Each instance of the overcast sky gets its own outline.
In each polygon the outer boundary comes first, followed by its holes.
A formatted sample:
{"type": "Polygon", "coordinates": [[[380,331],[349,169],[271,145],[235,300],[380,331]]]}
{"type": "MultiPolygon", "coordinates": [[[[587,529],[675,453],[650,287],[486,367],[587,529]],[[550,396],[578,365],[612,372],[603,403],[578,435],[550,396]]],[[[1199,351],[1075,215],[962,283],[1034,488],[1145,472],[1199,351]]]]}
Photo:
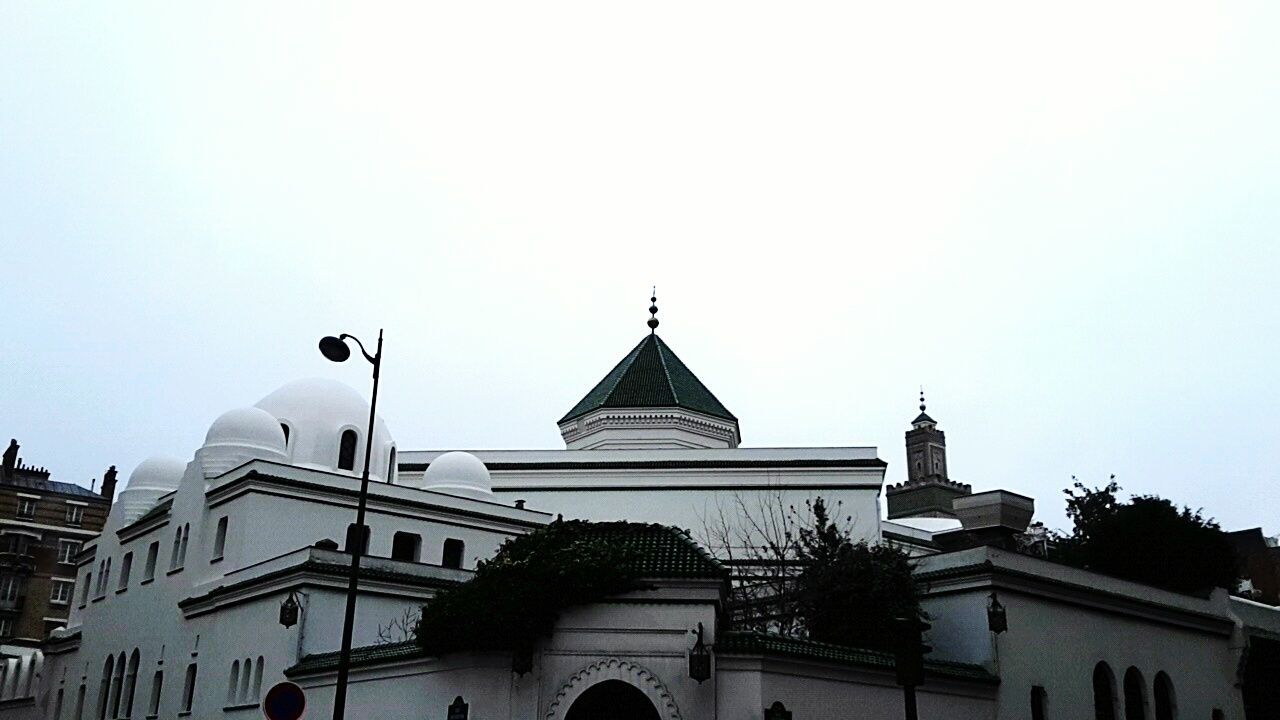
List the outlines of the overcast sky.
{"type": "Polygon", "coordinates": [[[0,20],[0,434],[20,439],[25,459],[85,486],[111,463],[126,473],[151,453],[190,458],[214,417],[298,377],[323,374],[368,392],[366,367],[328,364],[315,349],[319,336],[344,331],[369,339],[387,328],[382,412],[401,448],[563,448],[554,422],[644,335],[650,285],[658,285],[662,337],[741,421],[744,445],[877,445],[891,483],[905,479],[903,440],[922,383],[948,441],[952,479],[1035,495],[1039,518],[1063,526],[1061,491],[1074,475],[1202,507],[1229,528],[1261,525],[1275,534],[1280,445],[1276,441],[1280,182],[1280,3],[660,3],[456,3],[396,8],[314,3],[86,4],[4,2],[0,20]]]}

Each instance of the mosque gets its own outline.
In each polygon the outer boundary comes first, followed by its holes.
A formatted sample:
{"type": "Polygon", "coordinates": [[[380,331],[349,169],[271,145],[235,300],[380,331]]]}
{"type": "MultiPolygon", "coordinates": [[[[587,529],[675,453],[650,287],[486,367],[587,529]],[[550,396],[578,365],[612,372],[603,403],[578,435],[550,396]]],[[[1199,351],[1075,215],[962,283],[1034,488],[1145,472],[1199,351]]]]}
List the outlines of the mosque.
{"type": "Polygon", "coordinates": [[[655,305],[647,334],[558,421],[565,449],[458,452],[401,448],[380,419],[367,439],[369,405],[357,391],[331,380],[300,380],[215,419],[189,460],[153,456],[136,467],[111,508],[103,534],[80,551],[71,617],[35,653],[0,666],[0,715],[26,719],[258,718],[267,689],[291,681],[306,693],[306,718],[330,717],[350,558],[345,550],[368,446],[371,477],[347,717],[695,720],[901,718],[904,701],[889,654],[735,629],[724,617],[728,572],[721,551],[696,540],[698,528],[742,497],[769,497],[789,505],[818,496],[843,504],[858,538],[899,544],[911,551],[932,628],[918,704],[920,718],[1276,718],[1260,699],[1277,678],[1258,674],[1256,659],[1280,648],[1280,611],[1217,591],[1208,598],[1181,595],[1048,562],[1009,542],[1027,529],[1034,511],[1033,499],[1000,489],[980,493],[948,477],[945,437],[923,406],[906,434],[908,481],[885,489],[885,462],[872,447],[742,448],[739,421],[658,335],[655,305]],[[513,673],[510,654],[461,653],[429,657],[403,632],[408,618],[442,589],[467,581],[479,560],[492,556],[503,541],[546,525],[559,516],[610,522],[601,531],[641,552],[645,588],[569,610],[536,649],[527,672],[513,673]]]}

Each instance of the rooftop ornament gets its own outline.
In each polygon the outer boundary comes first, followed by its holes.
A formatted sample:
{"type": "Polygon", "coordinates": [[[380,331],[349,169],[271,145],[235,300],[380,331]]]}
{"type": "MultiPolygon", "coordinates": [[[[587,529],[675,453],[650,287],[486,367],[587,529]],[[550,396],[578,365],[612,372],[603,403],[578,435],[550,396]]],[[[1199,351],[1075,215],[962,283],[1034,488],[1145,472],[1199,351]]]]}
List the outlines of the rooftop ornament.
{"type": "Polygon", "coordinates": [[[710,652],[703,640],[703,624],[699,621],[696,632],[696,641],[689,654],[689,677],[701,683],[711,678],[711,657],[710,652]]]}

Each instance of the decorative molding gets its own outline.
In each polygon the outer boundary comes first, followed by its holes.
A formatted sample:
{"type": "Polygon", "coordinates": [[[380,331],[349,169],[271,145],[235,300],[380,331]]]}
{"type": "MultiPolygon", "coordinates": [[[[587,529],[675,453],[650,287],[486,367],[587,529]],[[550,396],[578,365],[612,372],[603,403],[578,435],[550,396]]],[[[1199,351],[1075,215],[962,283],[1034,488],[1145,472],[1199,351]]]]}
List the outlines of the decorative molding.
{"type": "Polygon", "coordinates": [[[588,689],[605,680],[621,680],[640,690],[654,705],[663,720],[682,720],[671,691],[650,671],[637,663],[612,657],[587,665],[566,682],[552,700],[545,715],[546,720],[560,720],[565,717],[575,701],[588,689]]]}
{"type": "Polygon", "coordinates": [[[587,415],[560,425],[562,437],[567,444],[606,429],[680,429],[727,443],[732,448],[739,442],[739,430],[736,422],[727,421],[681,410],[650,411],[621,409],[599,409],[587,415]]]}

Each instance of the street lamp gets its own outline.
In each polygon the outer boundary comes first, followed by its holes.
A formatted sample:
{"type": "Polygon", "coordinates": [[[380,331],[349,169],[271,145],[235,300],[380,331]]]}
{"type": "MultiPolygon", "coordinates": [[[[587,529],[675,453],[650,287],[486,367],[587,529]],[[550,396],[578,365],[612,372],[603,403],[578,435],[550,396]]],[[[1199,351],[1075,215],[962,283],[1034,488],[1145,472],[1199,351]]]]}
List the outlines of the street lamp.
{"type": "Polygon", "coordinates": [[[332,716],[333,720],[344,720],[348,681],[360,562],[368,535],[365,519],[379,377],[383,337],[380,329],[375,355],[370,356],[358,338],[344,333],[337,337],[329,336],[322,338],[319,343],[319,349],[326,358],[334,362],[343,362],[350,357],[351,351],[345,340],[350,339],[355,341],[364,357],[372,366],[373,386],[366,440],[366,449],[358,499],[357,520],[348,533],[346,550],[351,556],[342,640],[332,716]]]}

